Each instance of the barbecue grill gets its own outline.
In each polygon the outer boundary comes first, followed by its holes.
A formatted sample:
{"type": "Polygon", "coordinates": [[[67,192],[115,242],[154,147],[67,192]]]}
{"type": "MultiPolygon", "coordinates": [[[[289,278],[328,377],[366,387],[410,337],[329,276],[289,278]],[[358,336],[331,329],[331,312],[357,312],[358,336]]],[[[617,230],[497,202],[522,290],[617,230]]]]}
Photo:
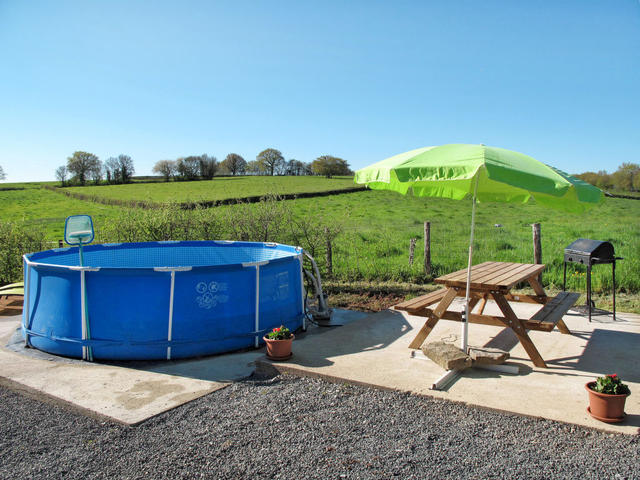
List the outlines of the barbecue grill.
{"type": "Polygon", "coordinates": [[[566,284],[566,280],[567,262],[577,263],[586,265],[587,271],[586,279],[587,285],[587,298],[585,306],[588,310],[589,322],[591,322],[592,307],[596,306],[591,299],[591,274],[592,266],[596,264],[612,264],[613,302],[613,319],[616,320],[615,293],[615,268],[616,260],[622,260],[622,257],[616,257],[613,245],[609,242],[579,238],[564,249],[564,263],[563,290],[565,290],[566,284]]]}

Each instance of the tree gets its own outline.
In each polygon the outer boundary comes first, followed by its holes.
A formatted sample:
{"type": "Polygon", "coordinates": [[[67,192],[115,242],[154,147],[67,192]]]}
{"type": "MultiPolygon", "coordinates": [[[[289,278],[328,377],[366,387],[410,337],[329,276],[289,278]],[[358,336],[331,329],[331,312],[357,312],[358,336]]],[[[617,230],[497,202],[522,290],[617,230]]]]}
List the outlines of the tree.
{"type": "Polygon", "coordinates": [[[617,171],[612,174],[614,184],[617,189],[627,191],[633,191],[640,188],[640,165],[633,163],[625,162],[619,167],[617,171]]]}
{"type": "Polygon", "coordinates": [[[118,180],[120,165],[118,159],[115,157],[111,157],[104,161],[103,165],[105,174],[106,175],[106,179],[109,184],[116,183],[118,182],[118,180]]]}
{"type": "Polygon", "coordinates": [[[285,174],[288,175],[293,175],[295,176],[304,175],[304,169],[305,165],[304,162],[299,161],[295,159],[290,159],[287,163],[285,174]]]}
{"type": "Polygon", "coordinates": [[[99,158],[94,154],[82,151],[75,151],[72,156],[67,158],[67,169],[81,185],[85,185],[87,177],[89,176],[91,171],[96,168],[96,164],[100,163],[99,158]]]}
{"type": "Polygon", "coordinates": [[[199,169],[199,162],[197,156],[190,156],[185,158],[178,158],[176,162],[176,169],[180,179],[185,180],[193,180],[198,177],[199,169]]]}
{"type": "Polygon", "coordinates": [[[284,163],[284,158],[279,150],[269,148],[264,150],[257,155],[256,160],[261,165],[261,170],[266,172],[270,175],[272,175],[282,167],[284,163]]]}
{"type": "Polygon", "coordinates": [[[153,172],[157,173],[163,176],[166,182],[168,182],[172,176],[176,175],[176,162],[172,160],[161,160],[155,163],[153,168],[153,172]]]}
{"type": "Polygon", "coordinates": [[[259,175],[264,173],[263,168],[262,170],[263,167],[258,160],[254,160],[247,162],[246,170],[245,168],[246,173],[253,175],[259,175]]]}
{"type": "Polygon", "coordinates": [[[103,177],[103,167],[102,162],[98,161],[90,168],[88,172],[88,176],[94,181],[94,184],[98,185],[102,179],[103,177]]]}
{"type": "Polygon", "coordinates": [[[350,169],[348,163],[344,160],[340,158],[327,155],[319,157],[311,163],[311,167],[314,173],[318,175],[323,175],[327,178],[330,178],[334,175],[349,175],[353,173],[350,169]]]}
{"type": "Polygon", "coordinates": [[[121,183],[129,183],[132,177],[135,172],[133,161],[131,157],[127,155],[121,154],[117,158],[119,166],[118,178],[121,183]]]}
{"type": "Polygon", "coordinates": [[[202,178],[207,179],[212,179],[215,175],[219,167],[219,165],[216,156],[208,156],[207,154],[203,154],[198,158],[199,168],[199,173],[202,178]]]}
{"type": "Polygon", "coordinates": [[[604,170],[597,171],[597,177],[595,185],[602,189],[607,189],[613,187],[612,176],[604,170]]]}
{"type": "Polygon", "coordinates": [[[2,180],[6,179],[6,175],[1,165],[0,168],[0,180],[2,180]]]}
{"type": "Polygon", "coordinates": [[[234,153],[229,153],[226,157],[222,163],[223,168],[234,176],[237,174],[242,174],[246,171],[247,163],[243,157],[238,154],[234,153]]]}
{"type": "Polygon", "coordinates": [[[62,165],[57,168],[55,172],[56,179],[61,182],[61,187],[64,187],[67,179],[68,171],[66,166],[62,165]]]}

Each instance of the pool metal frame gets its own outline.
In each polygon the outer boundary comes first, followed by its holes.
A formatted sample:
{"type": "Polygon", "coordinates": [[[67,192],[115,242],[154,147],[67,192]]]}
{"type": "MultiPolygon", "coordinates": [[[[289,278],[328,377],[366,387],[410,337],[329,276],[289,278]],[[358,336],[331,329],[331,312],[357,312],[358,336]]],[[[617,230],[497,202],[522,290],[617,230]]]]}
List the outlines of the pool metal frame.
{"type": "MultiPolygon", "coordinates": [[[[22,324],[25,346],[34,348],[30,341],[30,336],[44,336],[31,330],[32,322],[30,315],[30,288],[31,268],[40,266],[48,268],[58,268],[80,272],[80,302],[82,326],[82,359],[90,361],[89,351],[91,347],[86,328],[86,286],[85,271],[95,272],[113,267],[70,266],[35,262],[28,259],[31,253],[23,255],[26,270],[25,275],[25,289],[22,324]],[[86,341],[90,345],[84,345],[86,341]]],[[[174,267],[142,267],[143,269],[158,272],[170,272],[171,276],[169,298],[167,345],[166,359],[171,360],[174,302],[175,272],[192,271],[193,266],[178,266],[174,267]]],[[[259,304],[260,300],[260,267],[269,263],[274,260],[262,260],[264,261],[241,262],[243,268],[255,267],[256,275],[255,318],[255,333],[260,332],[259,304]]],[[[303,251],[302,247],[294,247],[296,252],[292,257],[297,257],[299,264],[300,276],[302,323],[302,330],[306,331],[307,327],[306,323],[305,304],[306,291],[304,286],[303,251]]],[[[261,244],[265,247],[290,246],[272,242],[251,242],[261,244]]],[[[249,242],[221,241],[213,241],[214,244],[229,245],[249,242]]],[[[184,243],[180,241],[144,242],[146,243],[156,243],[160,245],[184,243]]],[[[52,248],[53,253],[68,250],[74,247],[52,248]]],[[[254,347],[259,349],[260,335],[256,334],[254,341],[254,347]]],[[[58,340],[76,342],[76,339],[64,337],[54,337],[58,340]]],[[[102,245],[106,247],[124,245],[121,243],[107,243],[102,245]]]]}

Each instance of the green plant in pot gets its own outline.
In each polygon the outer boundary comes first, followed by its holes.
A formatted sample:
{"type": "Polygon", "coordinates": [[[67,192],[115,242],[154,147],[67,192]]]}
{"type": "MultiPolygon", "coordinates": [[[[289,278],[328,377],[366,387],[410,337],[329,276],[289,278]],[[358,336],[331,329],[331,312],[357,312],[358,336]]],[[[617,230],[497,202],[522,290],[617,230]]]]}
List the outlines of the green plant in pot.
{"type": "Polygon", "coordinates": [[[588,411],[592,417],[598,420],[609,423],[621,422],[625,418],[624,408],[627,396],[631,393],[629,387],[621,381],[617,374],[610,374],[602,377],[598,377],[595,382],[590,382],[584,385],[589,395],[589,404],[588,411]]]}
{"type": "Polygon", "coordinates": [[[267,357],[273,360],[285,360],[291,357],[291,350],[292,342],[295,337],[288,328],[283,325],[276,327],[263,338],[267,347],[267,357]]]}

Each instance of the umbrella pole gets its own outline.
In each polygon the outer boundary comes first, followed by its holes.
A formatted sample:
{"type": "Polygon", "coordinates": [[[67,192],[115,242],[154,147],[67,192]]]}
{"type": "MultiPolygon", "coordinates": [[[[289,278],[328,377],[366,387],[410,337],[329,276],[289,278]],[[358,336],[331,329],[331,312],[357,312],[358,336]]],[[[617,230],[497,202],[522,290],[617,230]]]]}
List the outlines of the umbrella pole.
{"type": "Polygon", "coordinates": [[[472,210],[471,225],[470,238],[468,262],[465,299],[465,317],[462,323],[461,342],[461,348],[466,354],[468,345],[467,343],[468,335],[468,321],[470,313],[469,306],[470,298],[471,269],[472,265],[473,249],[475,222],[476,201],[479,173],[476,173],[475,182],[472,204],[472,210]]]}

